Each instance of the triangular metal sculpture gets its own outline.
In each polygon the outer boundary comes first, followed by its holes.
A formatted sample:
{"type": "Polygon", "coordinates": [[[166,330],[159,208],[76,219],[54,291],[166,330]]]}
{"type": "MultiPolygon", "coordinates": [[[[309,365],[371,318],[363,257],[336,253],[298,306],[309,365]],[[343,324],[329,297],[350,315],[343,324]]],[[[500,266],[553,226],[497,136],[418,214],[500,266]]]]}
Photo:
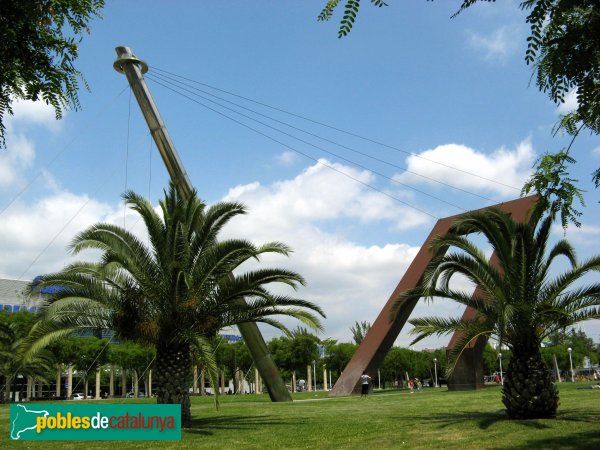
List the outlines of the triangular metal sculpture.
{"type": "MultiPolygon", "coordinates": [[[[330,392],[332,396],[348,395],[360,392],[360,377],[363,372],[373,373],[377,370],[405,324],[420,298],[406,300],[400,309],[395,321],[390,322],[390,314],[393,304],[400,293],[414,287],[419,283],[428,264],[434,256],[428,249],[430,241],[436,236],[447,233],[460,215],[455,215],[438,220],[417,254],[350,361],[330,392]]],[[[461,355],[462,365],[454,371],[462,380],[456,380],[454,388],[459,389],[477,388],[483,380],[483,375],[478,372],[478,360],[485,344],[485,339],[471,344],[469,349],[461,355]]],[[[480,209],[482,211],[492,208],[496,208],[511,214],[515,220],[522,221],[526,220],[527,214],[538,199],[538,196],[529,196],[480,209]]],[[[473,316],[474,311],[467,308],[463,317],[473,316]]],[[[449,348],[455,343],[458,336],[454,335],[450,341],[449,348]]],[[[495,259],[494,253],[490,259],[495,259]]]]}

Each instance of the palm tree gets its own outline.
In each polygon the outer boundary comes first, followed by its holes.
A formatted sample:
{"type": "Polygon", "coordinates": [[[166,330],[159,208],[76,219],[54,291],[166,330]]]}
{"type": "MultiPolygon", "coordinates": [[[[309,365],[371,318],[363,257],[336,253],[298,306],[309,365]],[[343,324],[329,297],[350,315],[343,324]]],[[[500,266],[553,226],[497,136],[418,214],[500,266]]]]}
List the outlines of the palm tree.
{"type": "Polygon", "coordinates": [[[356,321],[354,325],[349,328],[352,334],[353,338],[355,344],[360,345],[366,336],[369,331],[371,327],[371,323],[367,321],[361,321],[363,322],[356,321]]]}
{"type": "Polygon", "coordinates": [[[4,378],[4,385],[0,389],[3,394],[0,398],[6,403],[10,402],[10,395],[14,382],[18,375],[22,375],[26,377],[33,377],[42,381],[47,381],[47,376],[53,364],[53,355],[45,349],[36,353],[34,356],[26,361],[22,356],[22,350],[26,344],[26,337],[35,320],[35,316],[33,313],[25,312],[12,313],[0,318],[0,376],[4,378]]]}
{"type": "Polygon", "coordinates": [[[70,246],[74,254],[88,249],[101,250],[100,262],[76,262],[59,273],[44,276],[36,288],[52,286],[57,287],[43,315],[43,320],[32,332],[30,354],[54,339],[82,328],[113,329],[118,338],[154,345],[156,349],[155,378],[158,403],[178,403],[182,405],[182,426],[189,427],[191,418],[188,388],[191,384],[192,348],[204,355],[205,364],[212,362],[212,380],[216,383],[216,368],[209,341],[223,327],[246,322],[263,322],[284,330],[286,326],[272,317],[276,315],[291,316],[312,327],[321,328],[315,312],[324,317],[322,310],[311,302],[270,292],[268,285],[282,283],[296,289],[305,279],[293,271],[277,268],[263,268],[241,272],[238,267],[265,254],[289,255],[290,249],[284,244],[273,242],[257,246],[245,240],[235,239],[217,240],[219,233],[232,218],[246,212],[245,207],[238,203],[217,203],[207,208],[194,193],[189,200],[182,199],[172,184],[160,204],[162,215],[158,214],[149,202],[131,191],[123,195],[126,204],[141,216],[148,233],[147,244],[125,229],[111,224],[96,224],[76,236],[70,246]]]}
{"type": "Polygon", "coordinates": [[[459,331],[461,336],[457,346],[450,351],[449,360],[454,364],[468,343],[479,337],[493,338],[513,352],[503,388],[503,401],[509,418],[519,419],[555,417],[558,405],[558,392],[552,381],[551,374],[540,353],[540,344],[546,336],[581,321],[600,317],[600,283],[573,285],[588,273],[600,270],[600,257],[596,256],[578,264],[573,247],[564,239],[560,240],[547,252],[551,228],[554,217],[539,206],[532,211],[529,223],[516,222],[509,214],[494,209],[462,215],[448,234],[436,237],[431,244],[431,250],[435,255],[428,267],[419,286],[402,294],[395,305],[397,311],[403,300],[417,296],[446,298],[476,309],[473,319],[427,317],[410,320],[416,338],[413,343],[432,335],[441,335],[459,331]],[[481,234],[487,239],[495,253],[496,263],[490,262],[486,254],[464,235],[471,233],[481,234]],[[478,288],[473,295],[450,286],[451,279],[461,275],[478,288]],[[554,266],[558,257],[565,257],[569,265],[563,272],[553,278],[554,266]],[[444,254],[448,247],[454,247],[461,252],[444,254]]]}

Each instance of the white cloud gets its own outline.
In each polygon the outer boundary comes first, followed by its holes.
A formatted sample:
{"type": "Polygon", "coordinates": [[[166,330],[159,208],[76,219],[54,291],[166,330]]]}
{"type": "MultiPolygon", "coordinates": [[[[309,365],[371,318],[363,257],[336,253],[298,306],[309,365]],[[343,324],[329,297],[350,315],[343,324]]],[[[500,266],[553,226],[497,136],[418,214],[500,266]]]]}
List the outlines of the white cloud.
{"type": "Polygon", "coordinates": [[[600,146],[596,147],[592,149],[592,154],[595,156],[600,156],[600,146]]]}
{"type": "Polygon", "coordinates": [[[7,187],[12,185],[19,181],[20,175],[24,169],[30,167],[35,157],[35,148],[33,142],[25,137],[24,135],[8,133],[7,140],[7,148],[0,152],[0,187],[7,187]]]}
{"type": "Polygon", "coordinates": [[[570,224],[566,231],[562,227],[557,221],[552,228],[552,232],[556,238],[566,238],[573,244],[580,248],[578,252],[578,259],[585,258],[597,253],[599,253],[595,250],[600,242],[600,226],[584,223],[579,228],[571,224],[570,224]]]}
{"type": "Polygon", "coordinates": [[[51,130],[56,130],[59,126],[60,122],[56,120],[54,108],[41,101],[19,100],[12,102],[13,116],[8,116],[8,118],[11,122],[41,125],[51,130]]]}
{"type": "Polygon", "coordinates": [[[6,149],[0,153],[0,187],[6,187],[11,186],[21,181],[23,171],[31,166],[36,156],[35,143],[25,134],[34,127],[42,126],[55,132],[60,128],[55,118],[53,108],[42,102],[22,101],[15,101],[12,105],[14,116],[5,116],[6,136],[6,149]]]}
{"type": "Polygon", "coordinates": [[[231,188],[224,200],[240,200],[251,206],[253,214],[268,218],[269,224],[277,229],[294,229],[298,223],[312,224],[318,221],[329,221],[342,218],[356,219],[364,223],[387,221],[393,228],[404,229],[430,222],[430,217],[413,209],[401,205],[382,193],[369,190],[365,185],[374,182],[375,176],[367,170],[362,171],[323,159],[306,169],[293,179],[276,182],[271,186],[265,187],[256,182],[246,185],[231,188]]]}
{"type": "MultiPolygon", "coordinates": [[[[407,168],[410,172],[414,172],[463,189],[475,191],[482,190],[504,196],[513,196],[518,195],[520,188],[531,173],[531,167],[534,157],[534,152],[530,140],[524,140],[513,150],[503,147],[488,155],[461,144],[446,144],[422,152],[407,158],[407,168]],[[460,169],[465,172],[455,170],[449,167],[460,169]]],[[[440,185],[430,180],[411,173],[405,172],[394,176],[398,181],[410,184],[419,184],[440,185]]]]}
{"type": "Polygon", "coordinates": [[[468,41],[470,46],[477,51],[483,54],[484,58],[489,61],[504,62],[518,49],[517,42],[519,41],[520,35],[518,28],[514,27],[503,26],[487,36],[473,31],[468,31],[468,41]]]}
{"type": "MultiPolygon", "coordinates": [[[[345,219],[361,222],[366,230],[369,225],[381,222],[395,228],[409,224],[414,226],[432,222],[429,217],[398,204],[381,193],[373,192],[364,186],[320,164],[314,164],[292,179],[282,181],[264,187],[256,183],[232,188],[224,199],[241,201],[249,207],[249,214],[234,220],[225,231],[228,236],[246,237],[256,242],[275,240],[285,242],[295,250],[290,258],[266,258],[266,262],[290,268],[302,274],[309,284],[297,294],[320,305],[327,314],[325,335],[346,341],[350,339],[349,328],[359,319],[373,322],[420,247],[399,242],[380,245],[367,245],[355,242],[338,233],[324,231],[325,224],[334,224],[345,219]]],[[[373,183],[374,177],[371,173],[321,160],[365,183],[373,183]]],[[[266,338],[275,334],[272,330],[264,329],[266,338]]],[[[431,225],[425,225],[427,233],[431,225]]]]}
{"type": "Polygon", "coordinates": [[[297,153],[292,151],[284,151],[284,152],[278,155],[277,155],[276,159],[278,163],[284,166],[290,166],[294,164],[300,160],[300,159],[297,153]]]}
{"type": "Polygon", "coordinates": [[[564,102],[557,107],[556,112],[561,115],[564,115],[574,111],[578,108],[577,91],[573,90],[569,92],[565,97],[564,102]]]}
{"type": "Polygon", "coordinates": [[[70,260],[66,248],[74,235],[93,223],[100,221],[113,220],[118,213],[117,209],[83,195],[79,196],[68,192],[58,192],[30,205],[15,203],[3,213],[0,222],[0,254],[5,255],[0,260],[0,276],[14,279],[23,275],[23,279],[30,279],[39,274],[59,270],[70,260]],[[31,265],[30,269],[23,273],[31,265]]]}

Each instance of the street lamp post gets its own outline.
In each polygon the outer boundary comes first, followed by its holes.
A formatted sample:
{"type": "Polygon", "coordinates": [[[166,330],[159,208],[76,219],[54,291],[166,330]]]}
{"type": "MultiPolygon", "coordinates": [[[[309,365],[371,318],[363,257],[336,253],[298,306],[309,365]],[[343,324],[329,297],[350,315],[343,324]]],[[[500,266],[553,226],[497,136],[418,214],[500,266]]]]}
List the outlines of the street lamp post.
{"type": "Polygon", "coordinates": [[[500,371],[501,385],[503,385],[503,377],[502,360],[502,353],[498,353],[499,365],[500,371]]]}
{"type": "Polygon", "coordinates": [[[435,386],[437,389],[438,385],[437,367],[437,358],[434,358],[433,360],[434,364],[435,382],[435,386]]]}
{"type": "Polygon", "coordinates": [[[572,359],[572,348],[569,347],[567,350],[568,350],[570,363],[571,377],[571,381],[574,382],[574,373],[572,359]]]}

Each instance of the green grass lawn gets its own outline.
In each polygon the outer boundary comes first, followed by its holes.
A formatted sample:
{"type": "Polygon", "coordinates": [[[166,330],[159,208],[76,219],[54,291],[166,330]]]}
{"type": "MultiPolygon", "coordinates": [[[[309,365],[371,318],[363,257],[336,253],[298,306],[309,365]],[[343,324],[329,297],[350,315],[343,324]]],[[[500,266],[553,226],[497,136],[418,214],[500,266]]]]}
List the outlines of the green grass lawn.
{"type": "MultiPolygon", "coordinates": [[[[181,442],[132,442],[112,443],[114,447],[142,449],[163,448],[244,448],[276,449],[285,448],[335,449],[438,448],[561,448],[584,449],[600,448],[600,390],[576,390],[585,384],[561,383],[559,387],[561,397],[558,418],[553,420],[510,421],[505,418],[499,386],[490,387],[480,391],[449,392],[445,389],[428,389],[412,394],[405,391],[380,391],[366,398],[352,397],[328,398],[322,393],[295,394],[295,403],[271,403],[266,395],[222,396],[218,412],[211,398],[194,397],[192,405],[193,429],[183,431],[181,442]]],[[[0,440],[0,448],[71,449],[109,448],[110,442],[49,442],[17,442],[9,440],[9,410],[7,405],[0,405],[0,426],[3,431],[0,440]]]]}

